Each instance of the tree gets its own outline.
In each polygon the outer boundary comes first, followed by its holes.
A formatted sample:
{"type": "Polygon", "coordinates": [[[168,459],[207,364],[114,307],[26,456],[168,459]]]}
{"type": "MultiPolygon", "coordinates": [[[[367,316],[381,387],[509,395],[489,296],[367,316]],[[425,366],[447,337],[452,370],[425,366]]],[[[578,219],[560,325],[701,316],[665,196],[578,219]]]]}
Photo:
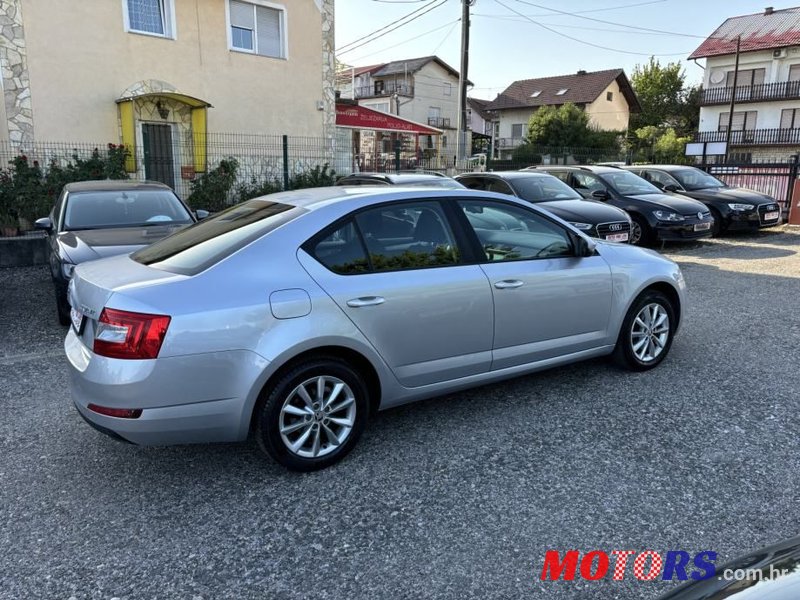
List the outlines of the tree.
{"type": "Polygon", "coordinates": [[[584,111],[578,108],[575,104],[568,102],[558,107],[550,106],[542,106],[529,119],[526,139],[531,146],[568,147],[587,146],[590,135],[589,118],[584,111]]]}
{"type": "Polygon", "coordinates": [[[684,83],[685,75],[679,63],[669,63],[663,67],[656,58],[651,57],[646,65],[636,65],[631,77],[631,84],[638,98],[642,109],[640,113],[631,115],[631,129],[637,129],[648,126],[665,127],[675,125],[675,119],[679,114],[684,98],[684,83]]]}
{"type": "Polygon", "coordinates": [[[647,126],[636,130],[635,134],[638,141],[639,155],[634,158],[638,160],[644,160],[668,163],[683,162],[685,145],[692,140],[690,136],[680,137],[673,128],[662,129],[654,126],[647,126]]]}

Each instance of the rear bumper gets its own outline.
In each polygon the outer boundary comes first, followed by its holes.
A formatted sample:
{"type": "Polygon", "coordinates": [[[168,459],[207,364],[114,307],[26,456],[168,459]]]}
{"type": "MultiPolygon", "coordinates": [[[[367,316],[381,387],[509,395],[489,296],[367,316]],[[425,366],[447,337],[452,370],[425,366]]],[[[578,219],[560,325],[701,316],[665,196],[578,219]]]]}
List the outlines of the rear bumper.
{"type": "Polygon", "coordinates": [[[143,360],[129,360],[111,359],[93,354],[79,339],[71,327],[64,344],[70,371],[71,397],[81,416],[99,431],[135,444],[152,445],[240,441],[247,437],[254,400],[258,393],[256,385],[269,363],[258,354],[242,350],[143,360]],[[141,417],[134,419],[112,417],[94,412],[88,408],[89,403],[110,408],[142,409],[141,417]]]}

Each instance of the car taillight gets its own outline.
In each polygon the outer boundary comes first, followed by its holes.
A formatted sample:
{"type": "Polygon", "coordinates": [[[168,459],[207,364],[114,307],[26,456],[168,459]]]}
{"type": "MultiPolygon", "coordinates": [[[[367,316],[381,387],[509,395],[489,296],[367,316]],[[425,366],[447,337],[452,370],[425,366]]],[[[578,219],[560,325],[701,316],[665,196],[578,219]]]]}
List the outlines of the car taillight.
{"type": "Polygon", "coordinates": [[[93,348],[94,353],[105,357],[125,359],[154,359],[158,355],[171,319],[169,316],[140,313],[104,308],[101,313],[95,333],[93,348]]]}
{"type": "Polygon", "coordinates": [[[87,408],[96,413],[117,418],[137,419],[142,415],[143,411],[142,409],[121,409],[105,407],[93,404],[89,404],[87,408]]]}

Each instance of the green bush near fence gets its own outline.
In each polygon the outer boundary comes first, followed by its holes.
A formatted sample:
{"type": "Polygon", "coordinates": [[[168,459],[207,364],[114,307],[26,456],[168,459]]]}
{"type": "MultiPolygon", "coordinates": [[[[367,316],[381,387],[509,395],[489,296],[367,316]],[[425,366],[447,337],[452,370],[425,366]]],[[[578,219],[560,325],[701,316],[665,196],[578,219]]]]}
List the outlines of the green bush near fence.
{"type": "Polygon", "coordinates": [[[103,153],[96,147],[88,158],[81,158],[75,151],[67,164],[59,164],[54,158],[45,169],[37,160],[30,160],[26,154],[17,155],[11,161],[11,165],[5,169],[0,169],[0,220],[8,227],[18,227],[24,230],[31,228],[33,221],[48,214],[65,184],[77,181],[105,179],[128,179],[124,163],[129,152],[122,146],[109,144],[103,153]]]}
{"type": "MultiPolygon", "coordinates": [[[[234,158],[221,159],[217,166],[190,182],[191,192],[186,202],[194,209],[201,209],[217,212],[233,204],[257,197],[284,190],[283,182],[276,178],[260,181],[252,177],[249,182],[236,185],[240,163],[234,158]]],[[[326,163],[295,174],[289,178],[289,189],[291,190],[334,185],[336,178],[335,171],[326,163]]]]}

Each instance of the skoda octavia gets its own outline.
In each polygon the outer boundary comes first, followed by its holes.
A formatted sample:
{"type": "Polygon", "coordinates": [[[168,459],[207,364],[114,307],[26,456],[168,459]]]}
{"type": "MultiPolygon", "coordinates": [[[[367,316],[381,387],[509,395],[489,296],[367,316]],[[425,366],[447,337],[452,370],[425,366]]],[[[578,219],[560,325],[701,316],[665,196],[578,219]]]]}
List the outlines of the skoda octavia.
{"type": "Polygon", "coordinates": [[[145,445],[244,440],[253,434],[264,451],[290,470],[310,470],[328,466],[345,456],[356,443],[373,411],[596,356],[612,355],[619,364],[638,371],[653,368],[667,356],[683,313],[684,281],[677,265],[655,253],[626,245],[595,241],[551,214],[510,196],[467,190],[360,186],[323,188],[275,194],[242,203],[133,253],[78,265],[69,286],[72,324],[65,341],[74,403],[89,425],[118,439],[145,445]]]}

